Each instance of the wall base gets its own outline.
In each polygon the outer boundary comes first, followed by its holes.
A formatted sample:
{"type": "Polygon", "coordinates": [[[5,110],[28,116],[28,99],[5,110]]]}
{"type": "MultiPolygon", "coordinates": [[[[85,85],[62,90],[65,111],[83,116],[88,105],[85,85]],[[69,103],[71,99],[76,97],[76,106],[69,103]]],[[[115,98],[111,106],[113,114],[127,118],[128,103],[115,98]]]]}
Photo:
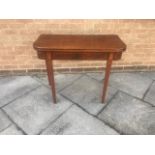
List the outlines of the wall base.
{"type": "MultiPolygon", "coordinates": [[[[19,75],[31,75],[42,74],[46,74],[46,69],[26,69],[24,70],[0,70],[0,76],[4,76],[19,75]]],[[[93,72],[103,72],[105,69],[105,67],[99,67],[97,68],[93,67],[89,68],[91,67],[84,68],[78,67],[80,68],[56,68],[54,69],[55,73],[76,73],[93,72]]],[[[111,71],[114,72],[127,72],[144,71],[155,71],[155,66],[131,66],[117,67],[113,66],[111,71]]]]}

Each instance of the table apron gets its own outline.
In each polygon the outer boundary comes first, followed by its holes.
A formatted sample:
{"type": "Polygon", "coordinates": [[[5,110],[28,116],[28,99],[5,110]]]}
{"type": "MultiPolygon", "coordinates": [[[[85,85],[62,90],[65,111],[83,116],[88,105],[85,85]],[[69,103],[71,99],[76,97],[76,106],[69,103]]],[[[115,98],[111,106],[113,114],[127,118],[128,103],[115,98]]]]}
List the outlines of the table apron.
{"type": "MultiPolygon", "coordinates": [[[[109,55],[112,52],[51,52],[52,56],[52,59],[55,60],[107,60],[109,55]]],[[[121,59],[122,53],[123,52],[113,52],[113,60],[117,60],[121,59]]],[[[41,59],[45,59],[46,57],[46,51],[37,51],[38,57],[41,59]]]]}

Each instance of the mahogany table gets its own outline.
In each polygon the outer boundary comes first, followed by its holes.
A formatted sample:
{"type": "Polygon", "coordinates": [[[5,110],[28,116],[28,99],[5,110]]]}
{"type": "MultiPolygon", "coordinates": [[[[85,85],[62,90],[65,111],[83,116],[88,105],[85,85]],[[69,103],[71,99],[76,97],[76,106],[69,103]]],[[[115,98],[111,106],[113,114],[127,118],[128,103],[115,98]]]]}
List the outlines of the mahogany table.
{"type": "Polygon", "coordinates": [[[46,63],[48,77],[49,83],[50,84],[53,98],[53,102],[56,103],[56,95],[54,78],[53,65],[53,60],[107,60],[105,75],[104,83],[103,87],[102,104],[105,100],[109,78],[112,62],[113,60],[117,60],[121,59],[122,53],[122,52],[126,50],[126,46],[120,38],[116,35],[59,35],[47,34],[43,34],[38,37],[38,39],[34,42],[33,46],[35,50],[37,50],[38,57],[41,59],[45,59],[46,63]]]}

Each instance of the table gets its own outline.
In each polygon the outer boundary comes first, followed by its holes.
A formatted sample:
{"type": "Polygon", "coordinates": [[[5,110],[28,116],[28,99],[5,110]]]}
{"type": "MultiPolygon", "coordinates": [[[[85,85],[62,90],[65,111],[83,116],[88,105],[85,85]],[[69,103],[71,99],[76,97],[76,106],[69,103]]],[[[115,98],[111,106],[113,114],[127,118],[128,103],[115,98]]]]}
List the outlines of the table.
{"type": "Polygon", "coordinates": [[[102,101],[100,102],[104,103],[105,101],[108,84],[112,62],[113,60],[117,60],[121,59],[122,55],[122,52],[126,50],[126,46],[124,42],[120,39],[118,35],[73,35],[51,34],[43,34],[38,37],[38,38],[33,44],[34,49],[37,51],[38,58],[43,59],[45,60],[46,64],[47,71],[49,84],[51,87],[52,94],[53,98],[53,102],[56,103],[56,95],[54,77],[53,64],[53,60],[107,60],[106,66],[105,77],[103,84],[103,88],[102,101]]]}

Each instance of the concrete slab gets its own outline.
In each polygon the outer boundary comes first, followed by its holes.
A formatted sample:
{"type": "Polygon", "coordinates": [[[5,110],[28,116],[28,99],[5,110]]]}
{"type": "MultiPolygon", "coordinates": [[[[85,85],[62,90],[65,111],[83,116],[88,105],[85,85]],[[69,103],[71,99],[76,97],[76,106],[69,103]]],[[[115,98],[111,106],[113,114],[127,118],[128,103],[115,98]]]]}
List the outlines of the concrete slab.
{"type": "Polygon", "coordinates": [[[52,104],[51,90],[41,83],[45,82],[44,84],[48,85],[45,75],[43,79],[33,78],[29,76],[22,76],[0,77],[0,106],[10,117],[16,124],[12,123],[5,113],[0,108],[0,135],[10,135],[23,134],[23,132],[18,129],[15,124],[27,134],[104,134],[118,134],[115,129],[121,133],[126,134],[155,134],[155,81],[155,72],[137,72],[133,73],[112,73],[110,77],[108,97],[106,101],[109,104],[104,108],[105,104],[101,104],[101,98],[103,86],[102,73],[85,73],[88,75],[76,74],[57,74],[55,77],[58,90],[64,97],[63,97],[57,93],[58,101],[57,105],[52,104]],[[106,123],[104,123],[92,115],[97,115],[103,108],[103,111],[97,116],[106,123]],[[138,99],[135,97],[142,98],[145,93],[144,101],[138,99]],[[117,90],[123,91],[116,95],[117,90]],[[151,84],[152,85],[148,91],[148,89],[151,84]],[[72,100],[76,105],[71,102],[72,100]]]}
{"type": "Polygon", "coordinates": [[[153,83],[146,95],[144,99],[146,101],[150,103],[155,106],[155,82],[153,82],[153,83]]]}
{"type": "MultiPolygon", "coordinates": [[[[80,74],[58,74],[54,76],[55,80],[55,82],[56,90],[59,91],[63,89],[64,88],[69,85],[81,76],[83,75],[80,74]]],[[[47,76],[40,76],[36,77],[36,76],[33,78],[37,78],[39,80],[44,84],[49,86],[47,76]]]]}
{"type": "Polygon", "coordinates": [[[39,86],[41,84],[29,76],[12,76],[10,77],[5,77],[0,79],[0,107],[4,106],[5,105],[13,100],[27,92],[28,92],[33,89],[39,86]]]}
{"type": "Polygon", "coordinates": [[[155,80],[155,71],[149,72],[145,71],[147,72],[138,72],[136,73],[142,76],[147,77],[153,80],[155,80]]]}
{"type": "Polygon", "coordinates": [[[109,127],[102,122],[94,117],[88,114],[75,105],[74,105],[64,114],[54,123],[47,128],[42,134],[63,134],[67,135],[72,134],[81,135],[85,134],[90,135],[97,135],[112,134],[119,134],[114,130],[109,127]]]}
{"type": "Polygon", "coordinates": [[[11,122],[8,118],[1,109],[0,111],[0,132],[8,127],[11,123],[11,122]]]}
{"type": "Polygon", "coordinates": [[[101,73],[87,73],[87,75],[94,79],[99,80],[97,81],[102,81],[103,80],[105,76],[105,72],[101,73]]]}
{"type": "Polygon", "coordinates": [[[3,108],[6,112],[16,123],[21,128],[28,134],[37,134],[42,130],[47,127],[49,123],[50,123],[65,111],[68,107],[72,105],[72,103],[68,101],[59,95],[57,93],[58,103],[59,104],[53,104],[52,101],[51,93],[50,89],[47,88],[43,86],[41,86],[34,91],[16,100],[3,108]]]}
{"type": "Polygon", "coordinates": [[[112,100],[104,110],[100,113],[98,117],[103,120],[112,127],[125,134],[155,134],[155,108],[144,102],[126,94],[119,92],[112,100]]]}
{"type": "Polygon", "coordinates": [[[148,78],[135,73],[112,73],[110,77],[110,83],[109,81],[110,85],[111,85],[116,88],[125,92],[136,97],[142,98],[144,94],[152,82],[152,80],[148,78]]]}
{"type": "MultiPolygon", "coordinates": [[[[106,105],[104,104],[102,104],[101,101],[103,85],[99,82],[86,76],[84,76],[82,77],[76,81],[71,85],[66,88],[62,91],[60,93],[67,98],[68,98],[82,107],[87,111],[92,114],[95,115],[106,105]]],[[[107,99],[106,101],[107,103],[116,92],[117,91],[115,88],[109,87],[109,89],[107,93],[107,99]]]]}
{"type": "Polygon", "coordinates": [[[1,132],[0,131],[0,135],[23,135],[23,133],[18,129],[17,128],[15,125],[10,125],[8,128],[1,132]]]}

